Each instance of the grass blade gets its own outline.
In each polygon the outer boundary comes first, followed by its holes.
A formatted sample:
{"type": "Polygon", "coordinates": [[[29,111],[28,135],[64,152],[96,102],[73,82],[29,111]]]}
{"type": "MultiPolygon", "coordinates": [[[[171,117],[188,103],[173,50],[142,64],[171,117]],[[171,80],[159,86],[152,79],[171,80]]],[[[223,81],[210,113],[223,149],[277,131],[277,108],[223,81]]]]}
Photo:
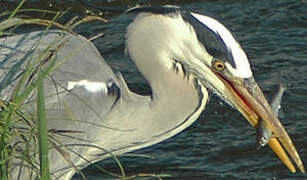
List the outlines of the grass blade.
{"type": "Polygon", "coordinates": [[[9,18],[11,18],[15,16],[16,14],[26,1],[27,0],[22,0],[18,5],[16,9],[10,14],[9,18]]]}
{"type": "Polygon", "coordinates": [[[37,96],[37,102],[38,122],[38,128],[39,146],[40,170],[41,180],[45,180],[49,179],[49,172],[48,153],[48,142],[47,125],[46,114],[45,105],[44,86],[43,81],[44,77],[44,73],[40,70],[37,82],[38,82],[37,87],[38,91],[37,96]]]}

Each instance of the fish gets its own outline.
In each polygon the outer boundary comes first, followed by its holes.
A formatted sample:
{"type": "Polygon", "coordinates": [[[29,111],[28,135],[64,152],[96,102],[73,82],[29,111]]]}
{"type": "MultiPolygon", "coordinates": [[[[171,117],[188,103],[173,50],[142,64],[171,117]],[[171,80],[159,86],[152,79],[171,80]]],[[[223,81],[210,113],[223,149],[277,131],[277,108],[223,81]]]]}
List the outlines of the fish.
{"type": "MultiPolygon", "coordinates": [[[[260,118],[259,123],[257,129],[256,136],[256,140],[257,150],[259,150],[259,149],[267,144],[272,136],[272,131],[269,129],[268,128],[265,122],[261,119],[260,118]]],[[[281,105],[280,104],[284,93],[286,89],[285,85],[281,84],[279,84],[279,88],[278,91],[271,101],[270,106],[277,117],[278,115],[279,117],[279,111],[281,107],[281,105]]]]}

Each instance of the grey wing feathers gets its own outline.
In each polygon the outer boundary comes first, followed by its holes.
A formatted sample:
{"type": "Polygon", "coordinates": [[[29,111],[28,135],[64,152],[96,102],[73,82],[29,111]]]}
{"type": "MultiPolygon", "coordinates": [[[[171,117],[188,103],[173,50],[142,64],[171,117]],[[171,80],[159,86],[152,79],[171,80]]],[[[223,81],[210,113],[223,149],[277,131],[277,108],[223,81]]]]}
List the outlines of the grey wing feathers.
{"type": "MultiPolygon", "coordinates": [[[[119,84],[123,84],[125,82],[119,82],[116,76],[100,55],[94,45],[83,37],[71,35],[62,31],[52,31],[47,32],[41,31],[0,39],[0,96],[1,100],[9,100],[12,93],[18,81],[30,63],[39,64],[32,67],[31,74],[26,81],[25,85],[31,83],[35,77],[35,72],[38,65],[54,62],[55,70],[46,77],[44,81],[45,87],[45,100],[47,115],[49,132],[54,134],[53,138],[60,140],[59,144],[89,143],[89,139],[96,141],[95,133],[82,133],[90,129],[102,127],[111,129],[113,128],[105,125],[104,120],[112,110],[115,103],[118,103],[121,93],[119,84]],[[74,133],[78,133],[78,139],[73,139],[74,133]],[[40,56],[45,53],[44,57],[40,56]]],[[[56,167],[69,166],[61,156],[59,152],[51,151],[50,154],[51,159],[55,158],[64,160],[51,163],[50,168],[54,170],[52,173],[61,172],[59,175],[65,172],[56,167]]],[[[35,118],[36,112],[35,90],[30,96],[22,110],[31,114],[31,112],[35,118]]],[[[87,149],[80,148],[78,153],[83,154],[87,149]]],[[[70,154],[71,160],[79,158],[76,155],[70,154]]],[[[17,126],[23,126],[27,124],[22,123],[17,126]]],[[[19,160],[14,161],[18,164],[19,160]]],[[[16,164],[15,168],[19,168],[16,164]]]]}
{"type": "MultiPolygon", "coordinates": [[[[45,89],[45,94],[47,98],[46,103],[47,108],[54,108],[55,104],[59,104],[59,101],[64,102],[68,107],[70,103],[75,109],[87,111],[90,109],[97,111],[97,107],[103,104],[104,108],[99,107],[101,116],[111,109],[106,106],[111,106],[119,94],[111,95],[107,92],[109,87],[107,86],[108,82],[114,82],[113,88],[120,88],[114,84],[117,82],[116,77],[108,65],[104,61],[92,43],[81,37],[70,35],[61,31],[50,31],[46,34],[41,31],[18,36],[10,37],[0,40],[1,47],[0,52],[0,63],[2,63],[0,71],[2,92],[0,92],[1,98],[9,97],[18,79],[18,76],[21,76],[29,62],[35,63],[37,58],[44,52],[54,56],[58,68],[46,78],[45,89]],[[12,66],[17,72],[12,72],[12,66]],[[101,109],[105,110],[105,113],[101,112],[101,109]]],[[[36,99],[33,96],[32,100],[36,99]]]]}

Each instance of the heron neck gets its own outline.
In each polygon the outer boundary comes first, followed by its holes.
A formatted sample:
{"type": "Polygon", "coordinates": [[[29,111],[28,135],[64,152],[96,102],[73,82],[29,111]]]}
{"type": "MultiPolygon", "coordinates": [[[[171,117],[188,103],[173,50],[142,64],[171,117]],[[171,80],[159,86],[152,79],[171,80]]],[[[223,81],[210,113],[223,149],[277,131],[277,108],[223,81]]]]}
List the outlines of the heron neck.
{"type": "MultiPolygon", "coordinates": [[[[192,75],[188,76],[185,76],[184,72],[181,68],[175,69],[172,67],[165,66],[165,64],[153,63],[145,68],[153,68],[151,69],[142,69],[141,71],[142,73],[148,81],[152,89],[152,99],[149,105],[150,116],[148,116],[152,119],[147,122],[154,122],[160,130],[152,130],[156,132],[168,131],[179,127],[185,122],[189,121],[189,125],[193,123],[198,117],[203,110],[207,100],[208,95],[206,89],[202,85],[198,84],[196,79],[192,75]]],[[[183,129],[189,126],[185,124],[183,129]]]]}
{"type": "Polygon", "coordinates": [[[200,96],[199,98],[198,90],[194,83],[194,78],[188,78],[183,75],[181,71],[177,72],[166,68],[156,68],[155,73],[155,78],[150,79],[149,82],[152,89],[152,103],[160,106],[164,106],[168,109],[178,113],[177,111],[188,111],[186,112],[193,111],[197,107],[200,101],[200,96]],[[185,109],[181,108],[182,106],[186,106],[185,109]]]}

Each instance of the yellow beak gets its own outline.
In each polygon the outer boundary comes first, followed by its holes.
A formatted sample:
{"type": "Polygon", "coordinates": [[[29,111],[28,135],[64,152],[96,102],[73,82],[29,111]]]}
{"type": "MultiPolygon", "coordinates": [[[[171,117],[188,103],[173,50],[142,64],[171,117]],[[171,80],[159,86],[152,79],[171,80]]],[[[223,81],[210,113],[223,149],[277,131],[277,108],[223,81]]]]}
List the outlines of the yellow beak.
{"type": "Polygon", "coordinates": [[[225,90],[226,94],[224,94],[244,117],[248,120],[251,125],[256,128],[258,124],[260,119],[263,119],[269,130],[271,130],[273,135],[268,144],[284,164],[288,167],[291,172],[297,172],[292,162],[287,154],[287,152],[301,172],[304,173],[305,171],[303,164],[288,134],[279,120],[273,112],[261,90],[253,78],[246,79],[242,81],[232,81],[223,77],[223,76],[218,73],[216,73],[219,78],[224,82],[228,90],[225,90]]]}

